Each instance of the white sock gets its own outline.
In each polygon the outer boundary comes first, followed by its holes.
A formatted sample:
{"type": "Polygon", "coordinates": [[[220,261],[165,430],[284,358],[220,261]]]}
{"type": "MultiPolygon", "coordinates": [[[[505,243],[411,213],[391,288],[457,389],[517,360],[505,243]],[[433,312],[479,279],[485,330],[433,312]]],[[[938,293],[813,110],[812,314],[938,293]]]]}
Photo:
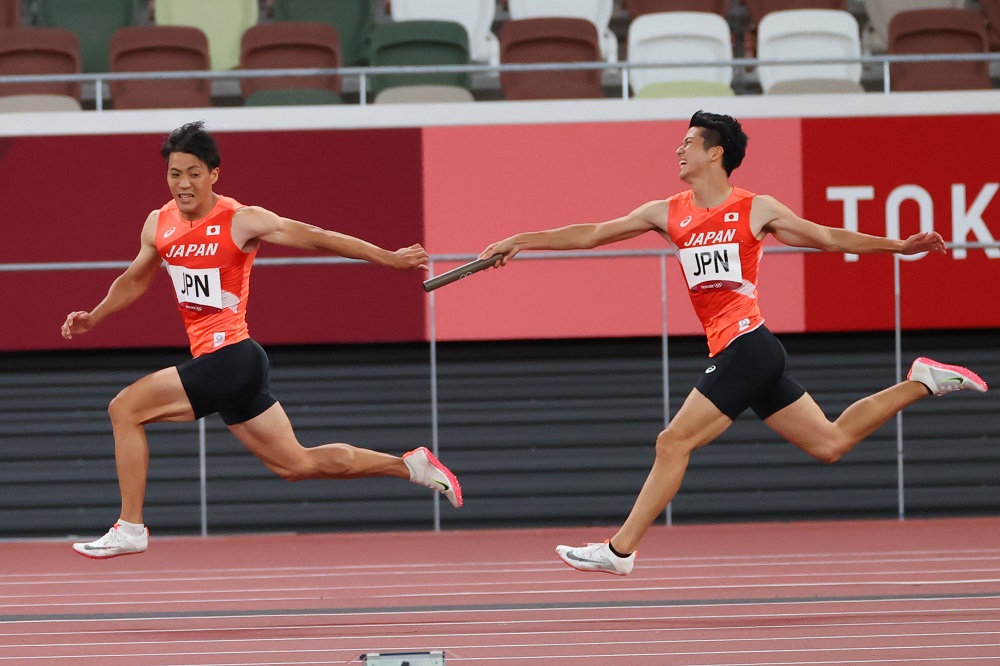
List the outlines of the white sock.
{"type": "Polygon", "coordinates": [[[137,524],[128,522],[124,520],[120,519],[117,521],[119,527],[126,535],[136,537],[143,535],[145,531],[145,526],[141,523],[137,524]]]}

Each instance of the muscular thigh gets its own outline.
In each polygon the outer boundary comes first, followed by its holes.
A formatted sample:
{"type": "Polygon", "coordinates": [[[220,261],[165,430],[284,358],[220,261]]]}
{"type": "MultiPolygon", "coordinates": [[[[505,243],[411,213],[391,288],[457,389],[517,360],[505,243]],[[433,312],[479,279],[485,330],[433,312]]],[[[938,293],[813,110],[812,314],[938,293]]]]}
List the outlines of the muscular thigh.
{"type": "Polygon", "coordinates": [[[149,374],[122,390],[112,403],[111,411],[130,414],[129,420],[137,423],[170,422],[182,422],[194,420],[195,416],[191,404],[183,387],[176,368],[170,367],[149,374]]]}

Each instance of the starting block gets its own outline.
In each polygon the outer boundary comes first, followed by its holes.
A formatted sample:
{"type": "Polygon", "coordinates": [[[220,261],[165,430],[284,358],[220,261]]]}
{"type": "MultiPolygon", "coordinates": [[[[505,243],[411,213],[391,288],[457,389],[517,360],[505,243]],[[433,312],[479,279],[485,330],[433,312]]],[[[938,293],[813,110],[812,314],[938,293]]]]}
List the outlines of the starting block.
{"type": "Polygon", "coordinates": [[[367,653],[360,656],[361,662],[367,666],[445,666],[445,657],[443,651],[431,651],[429,652],[385,653],[367,653]]]}

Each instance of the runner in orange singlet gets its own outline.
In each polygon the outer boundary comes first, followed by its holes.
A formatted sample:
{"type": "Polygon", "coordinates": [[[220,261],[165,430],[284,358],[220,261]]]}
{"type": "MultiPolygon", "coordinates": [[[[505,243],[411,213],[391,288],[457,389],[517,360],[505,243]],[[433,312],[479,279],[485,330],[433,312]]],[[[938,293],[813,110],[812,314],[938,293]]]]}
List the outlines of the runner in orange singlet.
{"type": "Polygon", "coordinates": [[[704,373],[666,429],[657,436],[654,465],[623,527],[605,543],[580,547],[558,546],[555,551],[564,562],[580,570],[626,575],[632,571],[639,541],[678,491],[692,451],[716,439],[747,407],[786,440],[825,463],[836,461],[903,408],[927,396],[965,389],[986,392],[987,384],[969,370],[920,358],[914,361],[905,381],[856,402],[831,423],[807,392],[785,371],[786,353],[779,341],[766,328],[757,303],[757,277],[764,236],[770,234],[784,244],[832,252],[913,254],[946,251],[942,237],[935,232],[916,234],[904,240],[888,239],[819,225],[801,218],[771,196],[753,194],[730,184],[730,175],[742,163],[748,138],[737,121],[728,116],[698,111],[691,120],[689,129],[677,151],[680,178],[692,188],[665,200],[649,202],[621,218],[596,224],[580,224],[539,232],[519,234],[488,246],[480,255],[484,259],[502,253],[501,267],[522,250],[589,249],[655,231],[674,246],[694,307],[708,338],[710,362],[704,373]]]}
{"type": "Polygon", "coordinates": [[[419,244],[390,252],[363,240],[285,218],[259,207],[247,206],[213,192],[221,162],[216,142],[200,122],[186,125],[169,134],[160,151],[167,162],[167,181],[173,200],[149,215],[141,231],[141,251],[124,273],[113,282],[106,297],[93,310],[70,312],[61,328],[66,339],[89,331],[108,316],[129,306],[147,290],[161,265],[166,264],[188,335],[193,358],[181,365],[154,372],[124,389],[109,405],[122,503],[120,518],[107,534],[93,542],[74,544],[74,551],[90,558],[104,558],[141,553],[148,547],[148,534],[142,515],[148,466],[148,447],[144,427],[145,423],[190,421],[217,412],[237,438],[272,471],[290,481],[314,478],[400,477],[443,493],[456,508],[462,505],[461,488],[456,477],[423,446],[398,457],[341,443],[305,448],[299,443],[286,414],[269,390],[269,361],[263,349],[250,337],[245,319],[251,266],[261,241],[368,261],[399,270],[426,269],[429,256],[419,244]]]}

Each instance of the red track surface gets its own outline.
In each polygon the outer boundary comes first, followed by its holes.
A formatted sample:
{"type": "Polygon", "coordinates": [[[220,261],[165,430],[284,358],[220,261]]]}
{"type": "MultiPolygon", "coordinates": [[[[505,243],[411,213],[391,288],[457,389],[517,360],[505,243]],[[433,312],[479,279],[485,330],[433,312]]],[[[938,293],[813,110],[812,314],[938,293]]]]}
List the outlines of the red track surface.
{"type": "Polygon", "coordinates": [[[1000,518],[975,519],[657,527],[645,538],[634,574],[626,578],[576,572],[555,559],[554,545],[604,539],[612,530],[588,529],[190,538],[153,538],[147,554],[92,562],[74,554],[65,542],[0,542],[0,663],[90,665],[319,664],[356,663],[361,653],[444,650],[449,664],[623,665],[627,666],[841,664],[1000,664],[1000,518]]]}

